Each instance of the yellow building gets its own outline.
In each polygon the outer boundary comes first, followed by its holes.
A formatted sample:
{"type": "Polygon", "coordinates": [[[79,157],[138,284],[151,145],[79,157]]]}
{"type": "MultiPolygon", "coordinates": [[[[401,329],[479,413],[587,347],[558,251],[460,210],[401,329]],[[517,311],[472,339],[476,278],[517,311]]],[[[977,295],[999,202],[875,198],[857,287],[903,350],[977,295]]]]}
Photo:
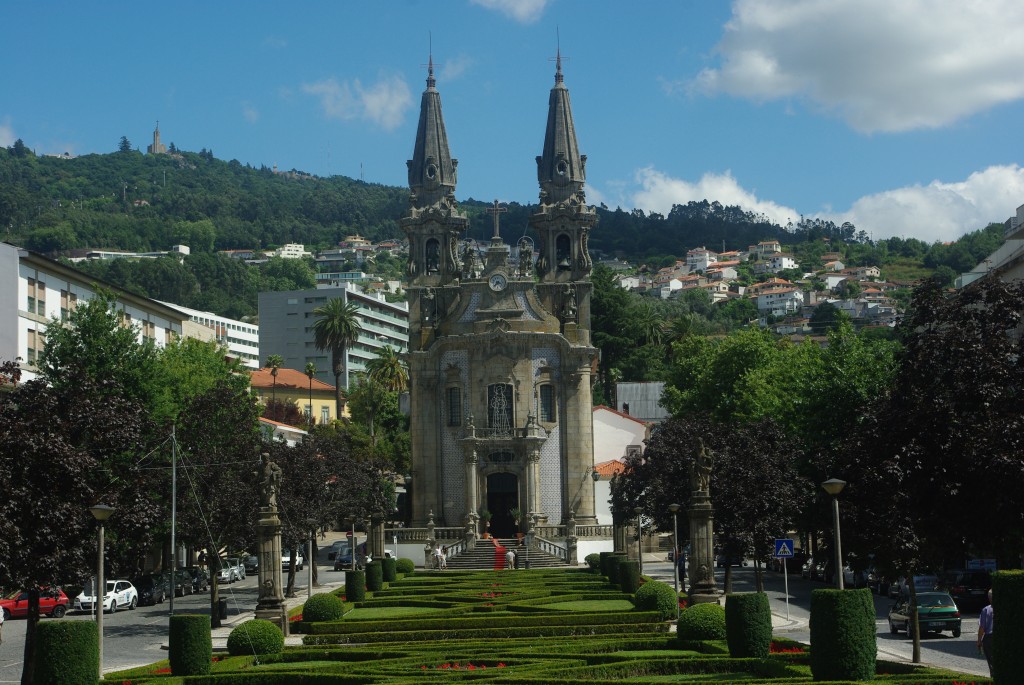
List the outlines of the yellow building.
{"type": "Polygon", "coordinates": [[[294,404],[304,416],[311,416],[317,423],[324,424],[337,418],[335,411],[335,387],[314,378],[311,380],[305,373],[291,369],[281,368],[277,369],[276,384],[270,368],[262,368],[250,372],[251,386],[256,393],[261,403],[266,404],[275,396],[278,401],[294,404]]]}

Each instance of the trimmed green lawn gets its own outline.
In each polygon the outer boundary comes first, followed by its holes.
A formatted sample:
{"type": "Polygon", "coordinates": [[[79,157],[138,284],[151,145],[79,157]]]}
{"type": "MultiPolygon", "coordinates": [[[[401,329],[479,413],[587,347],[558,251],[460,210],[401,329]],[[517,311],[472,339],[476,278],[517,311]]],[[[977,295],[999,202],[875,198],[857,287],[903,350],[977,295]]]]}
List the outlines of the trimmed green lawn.
{"type": "Polygon", "coordinates": [[[544,605],[545,608],[562,611],[572,611],[584,613],[588,613],[610,611],[615,611],[622,612],[634,609],[633,603],[627,599],[621,599],[617,600],[584,600],[564,602],[554,602],[544,605]]]}

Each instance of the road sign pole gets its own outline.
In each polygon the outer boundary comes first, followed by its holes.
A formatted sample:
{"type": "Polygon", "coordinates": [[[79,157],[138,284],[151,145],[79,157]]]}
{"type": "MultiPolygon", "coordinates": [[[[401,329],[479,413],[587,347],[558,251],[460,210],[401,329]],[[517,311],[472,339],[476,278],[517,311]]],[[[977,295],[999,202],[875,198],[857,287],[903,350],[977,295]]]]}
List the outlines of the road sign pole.
{"type": "Polygon", "coordinates": [[[787,560],[783,558],[784,580],[784,591],[786,607],[786,616],[787,620],[790,620],[789,604],[788,583],[788,567],[787,560]]]}

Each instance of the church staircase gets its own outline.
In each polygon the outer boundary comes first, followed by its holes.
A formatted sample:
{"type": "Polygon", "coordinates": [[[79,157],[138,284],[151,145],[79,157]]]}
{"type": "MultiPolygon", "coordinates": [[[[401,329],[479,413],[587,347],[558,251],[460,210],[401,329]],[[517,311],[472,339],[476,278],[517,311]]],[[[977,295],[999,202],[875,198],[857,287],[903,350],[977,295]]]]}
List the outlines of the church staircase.
{"type": "Polygon", "coordinates": [[[567,564],[559,558],[535,549],[530,549],[528,555],[525,547],[517,547],[517,539],[497,539],[491,538],[478,540],[475,547],[471,550],[464,551],[457,556],[447,561],[447,569],[452,570],[500,570],[505,568],[505,554],[506,548],[512,549],[517,554],[517,569],[526,569],[527,555],[531,569],[542,568],[568,568],[567,564]]]}

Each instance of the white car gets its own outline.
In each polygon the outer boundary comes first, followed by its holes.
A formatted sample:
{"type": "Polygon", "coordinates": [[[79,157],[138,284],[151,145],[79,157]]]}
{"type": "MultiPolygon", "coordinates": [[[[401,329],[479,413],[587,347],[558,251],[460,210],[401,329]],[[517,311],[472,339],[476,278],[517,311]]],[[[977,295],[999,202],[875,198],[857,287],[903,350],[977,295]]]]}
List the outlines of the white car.
{"type": "Polygon", "coordinates": [[[225,583],[229,584],[243,578],[244,569],[241,572],[237,563],[238,559],[222,559],[218,576],[219,583],[225,583]]]}
{"type": "MultiPolygon", "coordinates": [[[[290,550],[285,550],[282,555],[282,570],[287,573],[290,570],[291,556],[290,550]]],[[[299,571],[303,570],[304,566],[304,557],[301,550],[296,550],[296,570],[299,571]]]]}
{"type": "Polygon", "coordinates": [[[246,577],[246,573],[244,564],[241,558],[228,558],[226,561],[228,565],[235,569],[237,578],[243,581],[246,577]]]}
{"type": "MultiPolygon", "coordinates": [[[[106,590],[102,603],[104,613],[112,613],[122,608],[135,609],[138,603],[138,592],[129,580],[105,580],[106,590]]],[[[76,598],[74,602],[75,611],[93,612],[96,601],[94,589],[96,581],[92,581],[76,598]]]]}

